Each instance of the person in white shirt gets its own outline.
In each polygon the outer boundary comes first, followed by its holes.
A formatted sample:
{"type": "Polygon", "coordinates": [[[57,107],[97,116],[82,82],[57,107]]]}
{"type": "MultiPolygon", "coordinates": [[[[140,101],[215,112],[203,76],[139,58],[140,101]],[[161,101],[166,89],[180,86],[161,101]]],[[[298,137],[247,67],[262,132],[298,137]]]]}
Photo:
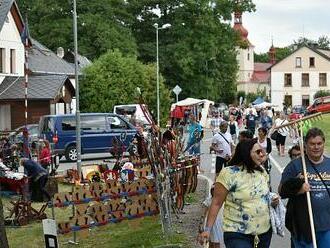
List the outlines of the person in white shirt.
{"type": "Polygon", "coordinates": [[[220,125],[220,132],[216,133],[213,137],[212,140],[212,149],[215,151],[216,155],[216,177],[217,177],[221,170],[226,164],[230,159],[232,155],[233,147],[234,147],[231,135],[227,130],[228,130],[228,124],[226,121],[222,121],[220,125]]]}

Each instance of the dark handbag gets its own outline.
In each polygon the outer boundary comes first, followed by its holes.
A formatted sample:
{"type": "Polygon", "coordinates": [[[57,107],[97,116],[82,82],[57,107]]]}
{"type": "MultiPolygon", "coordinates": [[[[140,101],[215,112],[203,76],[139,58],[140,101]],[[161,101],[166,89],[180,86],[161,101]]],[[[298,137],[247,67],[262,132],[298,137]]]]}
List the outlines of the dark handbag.
{"type": "Polygon", "coordinates": [[[277,130],[275,130],[270,136],[271,139],[276,141],[278,137],[279,134],[277,130]]]}

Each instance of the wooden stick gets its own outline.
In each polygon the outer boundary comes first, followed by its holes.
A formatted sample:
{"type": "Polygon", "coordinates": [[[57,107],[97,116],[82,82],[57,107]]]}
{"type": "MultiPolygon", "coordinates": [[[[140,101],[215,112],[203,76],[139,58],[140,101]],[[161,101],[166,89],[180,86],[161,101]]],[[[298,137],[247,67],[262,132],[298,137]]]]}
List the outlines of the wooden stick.
{"type": "Polygon", "coordinates": [[[302,125],[304,121],[312,119],[321,118],[322,114],[326,114],[324,113],[319,112],[319,113],[314,114],[306,116],[300,119],[295,120],[283,125],[278,126],[274,128],[275,130],[284,129],[291,129],[293,127],[302,126],[302,125]]]}
{"type": "MultiPolygon", "coordinates": [[[[311,203],[310,191],[306,192],[307,200],[308,211],[309,215],[310,225],[312,237],[313,247],[316,248],[317,248],[316,238],[315,231],[313,216],[313,215],[311,203]]],[[[307,174],[306,164],[304,152],[303,135],[303,129],[301,124],[300,129],[300,134],[299,143],[302,156],[301,155],[302,160],[303,170],[303,174],[305,182],[306,183],[308,183],[308,179],[307,174]]],[[[297,127],[296,128],[297,130],[297,127]]]]}

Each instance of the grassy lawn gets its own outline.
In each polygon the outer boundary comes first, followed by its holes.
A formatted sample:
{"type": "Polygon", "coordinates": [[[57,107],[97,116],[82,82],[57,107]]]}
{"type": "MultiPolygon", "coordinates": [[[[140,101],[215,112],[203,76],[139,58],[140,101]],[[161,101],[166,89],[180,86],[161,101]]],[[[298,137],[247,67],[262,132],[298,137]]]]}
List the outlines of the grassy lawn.
{"type": "MultiPolygon", "coordinates": [[[[168,244],[176,244],[184,246],[187,242],[186,237],[182,234],[176,234],[174,229],[175,234],[170,237],[164,237],[158,215],[152,217],[146,217],[138,219],[121,221],[123,222],[116,224],[112,223],[101,227],[96,227],[89,230],[85,230],[77,232],[77,239],[80,247],[109,247],[113,248],[130,247],[155,247],[168,244]]],[[[9,242],[9,246],[13,248],[20,247],[29,248],[44,247],[43,234],[42,226],[41,222],[35,222],[23,227],[7,227],[7,235],[9,242]]],[[[55,208],[55,212],[56,220],[67,220],[72,212],[72,207],[68,207],[64,209],[55,208]]],[[[73,246],[65,243],[73,239],[73,233],[63,235],[59,235],[60,247],[71,247],[73,246]]],[[[6,207],[10,206],[9,199],[7,198],[3,198],[5,216],[8,215],[8,210],[6,207]]],[[[59,192],[70,191],[71,187],[69,186],[60,184],[59,192]]],[[[48,217],[51,218],[51,209],[47,208],[46,212],[48,217]]],[[[42,203],[35,203],[33,206],[37,208],[37,209],[41,207],[42,203]]]]}
{"type": "Polygon", "coordinates": [[[329,155],[330,153],[330,114],[324,114],[326,115],[322,115],[323,119],[318,121],[313,122],[313,127],[317,127],[321,129],[324,133],[326,138],[326,143],[325,147],[327,155],[329,155]]]}

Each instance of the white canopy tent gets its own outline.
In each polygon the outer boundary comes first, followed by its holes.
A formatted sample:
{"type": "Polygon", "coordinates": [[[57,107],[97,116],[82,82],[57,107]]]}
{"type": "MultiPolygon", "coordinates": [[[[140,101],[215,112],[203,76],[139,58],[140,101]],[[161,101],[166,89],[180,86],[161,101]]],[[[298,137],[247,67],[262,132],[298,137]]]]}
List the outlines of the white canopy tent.
{"type": "Polygon", "coordinates": [[[193,106],[203,105],[202,112],[201,110],[202,117],[200,121],[200,124],[204,127],[206,127],[208,122],[207,121],[208,114],[210,106],[215,104],[213,103],[215,102],[205,99],[200,99],[190,98],[186,98],[186,99],[179,101],[178,102],[171,105],[171,111],[173,111],[174,110],[176,106],[193,106]]]}
{"type": "Polygon", "coordinates": [[[259,104],[253,105],[253,107],[258,108],[264,108],[273,106],[271,103],[267,102],[263,101],[265,102],[263,102],[259,104]]]}

